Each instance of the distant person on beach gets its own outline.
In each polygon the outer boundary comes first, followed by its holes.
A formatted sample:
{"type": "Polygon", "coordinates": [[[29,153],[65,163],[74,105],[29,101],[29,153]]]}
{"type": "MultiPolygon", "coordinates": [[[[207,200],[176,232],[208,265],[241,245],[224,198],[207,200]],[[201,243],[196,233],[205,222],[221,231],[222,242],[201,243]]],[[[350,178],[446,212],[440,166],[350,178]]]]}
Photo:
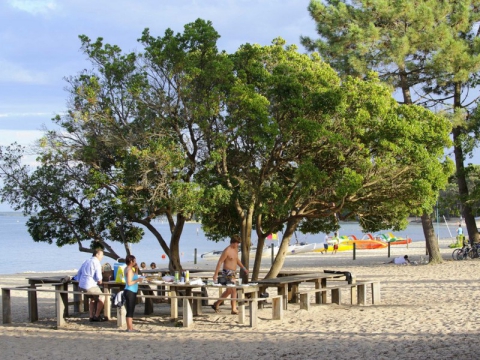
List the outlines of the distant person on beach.
{"type": "Polygon", "coordinates": [[[90,321],[96,322],[109,320],[107,318],[100,314],[104,305],[104,296],[101,296],[103,293],[99,286],[102,282],[102,270],[101,261],[103,258],[103,250],[97,248],[94,252],[92,257],[84,262],[81,266],[76,277],[79,282],[79,289],[87,294],[94,295],[90,299],[89,309],[90,315],[90,321]]]}
{"type": "Polygon", "coordinates": [[[457,232],[457,236],[462,235],[463,235],[463,229],[461,224],[459,224],[458,227],[457,232]]]}
{"type": "MultiPolygon", "coordinates": [[[[248,269],[245,268],[238,257],[238,249],[241,239],[239,235],[233,235],[230,241],[230,245],[226,248],[224,250],[218,261],[213,277],[214,282],[218,282],[217,281],[220,268],[223,264],[222,275],[229,281],[235,283],[236,277],[236,269],[238,264],[248,275],[248,269]]],[[[237,294],[236,288],[228,288],[221,296],[222,299],[231,296],[231,314],[238,314],[236,298],[237,294]]],[[[224,300],[220,300],[215,302],[212,306],[215,312],[219,312],[219,307],[224,300]]]]}
{"type": "Polygon", "coordinates": [[[321,252],[324,254],[326,254],[328,252],[328,248],[329,246],[328,241],[329,237],[328,234],[326,234],[324,240],[323,244],[324,248],[325,249],[321,252]]]}
{"type": "Polygon", "coordinates": [[[335,232],[334,235],[333,242],[334,240],[332,254],[336,254],[338,250],[339,245],[339,241],[338,232],[335,232]]]}
{"type": "Polygon", "coordinates": [[[141,262],[140,266],[140,270],[146,270],[146,263],[145,262],[141,262]]]}
{"type": "Polygon", "coordinates": [[[150,268],[152,269],[156,269],[156,264],[157,263],[153,262],[150,264],[150,268]]]}
{"type": "Polygon", "coordinates": [[[124,291],[125,299],[126,314],[127,332],[132,332],[139,331],[133,329],[133,314],[134,314],[138,290],[138,283],[143,282],[143,277],[139,277],[135,270],[136,264],[137,265],[135,256],[129,254],[126,258],[126,262],[127,266],[125,270],[125,274],[126,282],[124,291]]]}
{"type": "Polygon", "coordinates": [[[403,256],[405,257],[398,257],[393,259],[392,261],[388,262],[388,264],[392,263],[398,265],[407,265],[411,264],[410,259],[409,261],[408,255],[403,256]]]}

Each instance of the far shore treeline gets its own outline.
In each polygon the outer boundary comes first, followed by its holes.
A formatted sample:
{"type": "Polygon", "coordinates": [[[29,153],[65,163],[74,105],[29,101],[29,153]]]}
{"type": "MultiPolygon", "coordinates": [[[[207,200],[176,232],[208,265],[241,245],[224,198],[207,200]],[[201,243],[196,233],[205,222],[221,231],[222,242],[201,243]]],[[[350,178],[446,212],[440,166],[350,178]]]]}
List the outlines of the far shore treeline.
{"type": "MultiPolygon", "coordinates": [[[[82,52],[91,60],[91,68],[67,79],[67,112],[52,119],[61,130],[46,132],[33,149],[25,149],[15,144],[0,149],[1,199],[28,217],[27,228],[34,241],[54,242],[57,246],[76,245],[83,252],[101,245],[106,256],[116,259],[129,253],[128,244],[140,243],[145,231],[151,232],[168,258],[171,270],[181,270],[179,244],[186,221],[199,221],[206,236],[214,242],[239,233],[242,238],[242,262],[248,266],[252,237],[259,243],[254,261],[252,279],[258,277],[263,246],[268,234],[281,232],[280,248],[267,277],[276,276],[282,267],[287,247],[295,232],[315,234],[336,231],[340,220],[356,220],[365,231],[377,232],[383,229],[400,230],[407,225],[409,216],[429,217],[431,224],[440,191],[447,189],[455,166],[443,153],[451,144],[452,118],[445,113],[435,113],[423,106],[396,101],[391,94],[393,89],[376,69],[366,67],[363,74],[338,71],[321,51],[303,54],[279,37],[268,46],[244,44],[232,55],[216,48],[219,35],[209,21],[198,19],[176,34],[169,28],[158,38],[145,29],[139,40],[143,51],[125,53],[118,46],[80,36],[82,52]],[[29,167],[22,162],[23,156],[33,150],[38,154],[38,167],[29,167]],[[161,216],[168,223],[169,233],[160,233],[152,223],[161,216]],[[117,254],[112,247],[113,241],[124,244],[125,254],[117,254]]],[[[427,238],[427,247],[431,255],[436,251],[427,238]]]]}

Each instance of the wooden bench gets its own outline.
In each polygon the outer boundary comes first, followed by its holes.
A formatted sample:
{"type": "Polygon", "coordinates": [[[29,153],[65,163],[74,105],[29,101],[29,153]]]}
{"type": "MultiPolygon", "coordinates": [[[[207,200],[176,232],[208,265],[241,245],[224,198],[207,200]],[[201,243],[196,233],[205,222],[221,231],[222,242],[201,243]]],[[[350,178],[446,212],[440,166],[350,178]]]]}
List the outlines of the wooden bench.
{"type": "Polygon", "coordinates": [[[77,295],[85,295],[85,293],[81,291],[64,290],[64,284],[47,284],[55,289],[38,288],[40,287],[33,288],[29,286],[11,287],[6,287],[2,288],[2,305],[3,323],[8,324],[12,322],[11,309],[11,291],[26,291],[29,293],[35,293],[35,298],[37,293],[55,293],[57,325],[59,324],[59,319],[62,319],[68,316],[68,305],[74,304],[68,302],[68,294],[77,295]]]}
{"type": "Polygon", "coordinates": [[[350,303],[354,305],[355,299],[358,305],[365,305],[367,302],[367,286],[371,285],[372,303],[374,305],[380,304],[381,300],[380,293],[380,282],[376,281],[359,281],[354,284],[347,284],[324,288],[305,290],[298,293],[300,300],[300,308],[308,311],[310,308],[310,298],[311,294],[322,294],[322,303],[326,303],[327,292],[331,292],[332,303],[341,304],[342,302],[342,289],[350,289],[350,303]]]}
{"type": "MultiPolygon", "coordinates": [[[[291,275],[274,278],[263,279],[257,281],[260,291],[263,292],[269,287],[276,287],[278,295],[282,295],[284,298],[283,305],[285,310],[287,310],[287,302],[297,303],[298,302],[299,286],[304,283],[314,282],[316,289],[319,289],[318,295],[320,295],[322,289],[327,287],[327,280],[339,279],[343,280],[343,279],[352,281],[352,278],[350,274],[350,279],[347,279],[346,272],[337,272],[331,273],[304,273],[296,275],[291,275]]],[[[321,303],[320,297],[318,297],[316,302],[321,303]]]]}
{"type": "MultiPolygon", "coordinates": [[[[183,327],[191,327],[193,324],[193,318],[195,314],[200,316],[201,312],[201,305],[202,301],[217,301],[221,300],[225,301],[232,300],[227,298],[199,296],[197,294],[193,296],[169,296],[171,301],[183,300],[183,312],[182,317],[183,323],[183,327]]],[[[239,324],[245,324],[245,315],[244,304],[249,302],[249,327],[256,327],[258,320],[257,313],[258,307],[258,303],[267,301],[267,298],[246,298],[244,299],[237,299],[238,302],[243,304],[238,306],[239,310],[239,324]]],[[[282,296],[275,296],[270,298],[272,301],[272,320],[281,320],[283,316],[282,296]]],[[[119,321],[117,320],[117,325],[120,327],[124,325],[124,315],[123,317],[124,309],[119,307],[117,310],[117,319],[122,319],[119,321]]],[[[157,296],[145,295],[147,297],[151,297],[155,298],[157,296]]]]}
{"type": "MultiPolygon", "coordinates": [[[[2,303],[3,323],[8,324],[12,323],[11,308],[11,291],[18,291],[55,293],[55,303],[57,327],[65,326],[66,310],[68,306],[68,295],[83,295],[85,292],[68,290],[63,289],[64,284],[49,284],[56,289],[32,288],[27,286],[2,288],[2,303]]],[[[196,306],[201,307],[202,301],[207,301],[212,300],[216,301],[221,300],[230,300],[218,297],[214,297],[198,296],[199,294],[192,296],[144,295],[138,295],[136,297],[153,298],[151,299],[168,297],[171,301],[183,300],[183,327],[191,327],[193,323],[193,309],[192,304],[196,301],[196,306]]],[[[239,324],[245,324],[245,303],[249,303],[250,327],[256,327],[258,319],[257,316],[258,303],[268,299],[263,298],[244,298],[236,300],[243,303],[239,307],[239,324]]],[[[282,296],[272,297],[272,320],[283,319],[282,296]]],[[[124,308],[117,308],[117,326],[123,326],[125,322],[124,312],[124,308]]]]}

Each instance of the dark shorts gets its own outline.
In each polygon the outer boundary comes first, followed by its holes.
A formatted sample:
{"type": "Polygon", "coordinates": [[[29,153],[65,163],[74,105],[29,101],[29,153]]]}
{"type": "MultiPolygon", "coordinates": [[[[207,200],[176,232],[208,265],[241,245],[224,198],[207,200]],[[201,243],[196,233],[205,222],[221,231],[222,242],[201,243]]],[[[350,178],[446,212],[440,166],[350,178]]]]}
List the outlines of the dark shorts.
{"type": "Polygon", "coordinates": [[[335,244],[333,248],[336,250],[338,249],[338,244],[335,244]]]}
{"type": "Polygon", "coordinates": [[[223,285],[230,284],[234,284],[235,283],[236,273],[234,270],[223,269],[222,272],[222,273],[218,278],[218,283],[222,284],[223,285]]]}
{"type": "Polygon", "coordinates": [[[329,245],[327,244],[329,243],[325,243],[324,245],[324,249],[327,250],[328,250],[329,245]]]}

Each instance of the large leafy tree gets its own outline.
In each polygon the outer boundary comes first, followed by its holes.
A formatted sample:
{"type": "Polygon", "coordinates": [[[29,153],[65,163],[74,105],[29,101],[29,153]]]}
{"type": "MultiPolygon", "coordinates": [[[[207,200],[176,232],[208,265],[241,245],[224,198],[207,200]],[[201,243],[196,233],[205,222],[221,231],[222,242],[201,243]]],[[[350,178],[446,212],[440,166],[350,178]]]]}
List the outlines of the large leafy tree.
{"type": "MultiPolygon", "coordinates": [[[[249,244],[251,229],[255,229],[258,239],[258,246],[253,277],[258,275],[260,259],[259,255],[266,235],[280,229],[284,231],[280,249],[268,276],[275,276],[282,267],[288,244],[294,231],[298,228],[305,232],[329,231],[338,228],[337,217],[350,218],[358,217],[365,230],[373,231],[389,227],[399,228],[405,225],[406,217],[412,212],[420,212],[433,206],[439,188],[445,186],[450,169],[440,162],[444,146],[448,144],[449,122],[420,107],[398,105],[387,88],[373,75],[367,80],[348,78],[342,82],[333,70],[315,54],[311,56],[299,54],[294,46],[286,47],[280,38],[270,47],[244,45],[233,56],[237,83],[227,103],[228,116],[221,125],[226,142],[209,150],[217,155],[213,170],[201,175],[206,186],[222,186],[231,194],[230,202],[203,215],[202,221],[207,231],[229,232],[228,225],[236,221],[238,229],[247,236],[244,240],[249,244]]],[[[242,252],[243,261],[248,262],[248,252],[242,252]]]]}
{"type": "MultiPolygon", "coordinates": [[[[309,6],[310,13],[317,24],[318,39],[302,38],[302,43],[310,49],[319,51],[324,59],[343,75],[363,76],[371,70],[377,71],[382,79],[397,88],[404,104],[417,104],[445,111],[453,121],[453,131],[455,159],[459,189],[464,201],[464,213],[471,238],[475,238],[479,235],[467,201],[468,195],[463,164],[466,152],[471,151],[471,142],[467,141],[469,131],[476,128],[476,124],[468,114],[476,100],[465,96],[470,88],[476,85],[476,80],[473,76],[480,65],[476,35],[472,31],[478,20],[478,1],[436,1],[432,0],[416,1],[406,0],[398,1],[374,0],[342,1],[328,1],[323,2],[312,0],[309,6]]],[[[430,210],[426,209],[422,217],[427,246],[430,250],[431,261],[437,262],[441,260],[436,244],[430,210]]]]}
{"type": "MultiPolygon", "coordinates": [[[[203,190],[192,179],[203,152],[201,125],[221,111],[215,88],[223,86],[228,77],[221,69],[227,57],[217,52],[216,43],[219,36],[209,22],[199,20],[186,26],[183,34],[174,34],[169,28],[163,37],[153,38],[146,29],[141,40],[145,47],[145,54],[123,53],[119,47],[103,43],[103,39],[92,40],[81,35],[82,48],[93,64],[93,69],[69,79],[70,104],[68,114],[55,118],[62,130],[48,133],[43,143],[40,168],[47,166],[46,160],[55,154],[55,159],[66,159],[70,162],[80,164],[93,183],[71,185],[66,193],[58,194],[58,188],[64,178],[55,175],[41,190],[53,201],[61,202],[66,197],[76,197],[72,189],[93,187],[88,196],[95,200],[96,213],[106,213],[125,220],[124,224],[129,233],[125,233],[124,228],[109,224],[109,231],[119,235],[123,233],[125,242],[138,241],[142,234],[138,224],[145,226],[157,238],[160,245],[170,258],[170,268],[180,270],[179,242],[185,222],[197,211],[203,190]],[[158,216],[165,216],[170,226],[169,240],[157,231],[151,221],[158,216]]],[[[53,215],[44,218],[43,226],[37,226],[38,236],[48,240],[51,234],[46,231],[53,215]]],[[[32,216],[27,197],[18,192],[18,206],[32,216]]],[[[64,163],[51,161],[52,167],[62,167],[64,163]]],[[[64,206],[77,207],[76,203],[63,202],[64,206]]],[[[92,222],[93,218],[82,218],[83,223],[92,222]]],[[[64,232],[56,235],[65,238],[69,235],[64,232]]],[[[32,218],[32,222],[38,222],[39,218],[32,218]]]]}

